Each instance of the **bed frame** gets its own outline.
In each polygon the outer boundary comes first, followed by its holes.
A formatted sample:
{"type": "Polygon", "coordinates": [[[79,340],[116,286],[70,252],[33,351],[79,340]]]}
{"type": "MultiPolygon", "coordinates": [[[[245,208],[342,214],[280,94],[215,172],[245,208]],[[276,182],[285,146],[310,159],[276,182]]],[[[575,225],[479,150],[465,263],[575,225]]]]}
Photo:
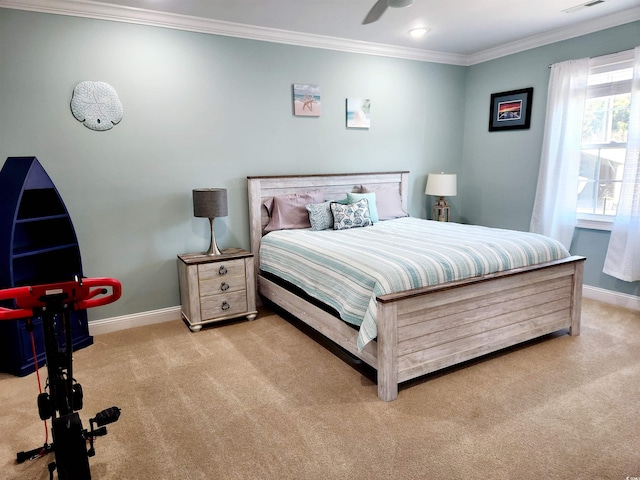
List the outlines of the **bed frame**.
{"type": "Polygon", "coordinates": [[[401,195],[403,206],[407,211],[408,171],[380,173],[248,177],[251,247],[254,255],[259,294],[307,324],[349,352],[377,370],[378,395],[384,402],[397,399],[399,383],[566,328],[571,336],[580,335],[580,324],[584,257],[575,256],[551,262],[434,286],[424,287],[378,297],[377,325],[378,333],[376,341],[372,341],[360,352],[356,346],[357,330],[333,315],[259,273],[259,245],[268,217],[262,202],[274,196],[323,189],[326,199],[342,198],[362,185],[374,189],[378,187],[397,188],[401,195]]]}

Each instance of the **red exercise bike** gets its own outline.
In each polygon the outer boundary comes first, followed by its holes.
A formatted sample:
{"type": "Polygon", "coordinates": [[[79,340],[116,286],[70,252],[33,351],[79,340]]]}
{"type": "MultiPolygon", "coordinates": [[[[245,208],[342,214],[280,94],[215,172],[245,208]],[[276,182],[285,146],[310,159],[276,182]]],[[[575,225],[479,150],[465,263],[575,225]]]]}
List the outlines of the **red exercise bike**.
{"type": "Polygon", "coordinates": [[[40,418],[44,421],[52,419],[51,429],[53,441],[35,449],[17,454],[17,462],[21,463],[29,459],[38,458],[51,451],[55,452],[55,461],[48,465],[51,480],[56,469],[60,480],[89,480],[91,476],[88,457],[95,455],[93,439],[107,434],[106,425],[117,421],[120,415],[120,409],[114,406],[100,412],[90,420],[90,432],[83,428],[78,412],[83,406],[83,387],[73,378],[72,358],[71,311],[92,308],[115,302],[121,295],[121,283],[113,278],[77,278],[71,281],[43,285],[18,287],[0,290],[0,302],[13,300],[14,308],[5,306],[10,302],[0,303],[0,321],[22,319],[26,322],[27,330],[33,332],[33,318],[41,318],[48,374],[45,390],[38,395],[38,409],[40,418]]]}

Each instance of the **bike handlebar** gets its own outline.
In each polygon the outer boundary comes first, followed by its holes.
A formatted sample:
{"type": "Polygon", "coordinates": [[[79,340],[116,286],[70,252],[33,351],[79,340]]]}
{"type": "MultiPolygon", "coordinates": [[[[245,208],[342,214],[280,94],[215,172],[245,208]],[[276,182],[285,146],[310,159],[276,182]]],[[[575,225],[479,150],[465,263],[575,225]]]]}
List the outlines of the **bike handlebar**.
{"type": "Polygon", "coordinates": [[[67,306],[75,310],[82,310],[105,305],[117,301],[121,295],[121,285],[119,281],[112,278],[104,277],[100,278],[83,278],[79,280],[31,286],[16,287],[0,290],[0,300],[15,300],[16,308],[0,307],[0,320],[8,320],[33,317],[34,311],[54,306],[67,306]],[[107,287],[112,289],[109,295],[107,287]]]}

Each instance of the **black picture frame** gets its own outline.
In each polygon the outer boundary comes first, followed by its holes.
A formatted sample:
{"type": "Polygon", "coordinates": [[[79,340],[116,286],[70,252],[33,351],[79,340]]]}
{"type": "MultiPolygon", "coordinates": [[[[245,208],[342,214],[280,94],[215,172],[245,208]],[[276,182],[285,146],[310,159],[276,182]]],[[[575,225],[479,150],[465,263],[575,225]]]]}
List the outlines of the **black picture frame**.
{"type": "Polygon", "coordinates": [[[489,127],[489,131],[499,131],[529,129],[531,118],[531,107],[533,95],[533,87],[522,89],[491,94],[489,127]]]}

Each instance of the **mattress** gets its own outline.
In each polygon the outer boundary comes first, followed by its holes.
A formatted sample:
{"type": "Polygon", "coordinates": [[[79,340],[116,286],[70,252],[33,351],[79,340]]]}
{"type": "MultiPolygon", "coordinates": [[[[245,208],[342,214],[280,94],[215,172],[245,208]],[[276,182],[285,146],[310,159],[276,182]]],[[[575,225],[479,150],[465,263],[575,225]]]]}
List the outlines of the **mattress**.
{"type": "Polygon", "coordinates": [[[307,229],[272,231],[262,238],[260,249],[260,269],[295,285],[312,297],[336,310],[342,320],[358,327],[358,346],[360,350],[377,335],[376,317],[378,296],[489,274],[565,258],[571,255],[559,242],[539,234],[446,222],[438,222],[407,217],[375,223],[370,227],[335,230],[314,231],[307,229]]]}

